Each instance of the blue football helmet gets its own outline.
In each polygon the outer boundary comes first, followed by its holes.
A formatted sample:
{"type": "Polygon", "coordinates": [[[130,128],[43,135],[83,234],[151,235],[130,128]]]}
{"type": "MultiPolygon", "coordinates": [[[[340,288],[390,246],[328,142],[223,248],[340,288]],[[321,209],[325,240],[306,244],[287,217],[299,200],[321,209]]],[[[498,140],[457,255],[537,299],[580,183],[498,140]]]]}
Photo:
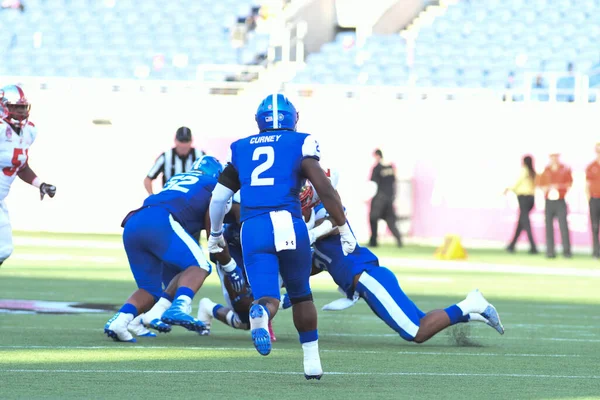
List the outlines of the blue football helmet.
{"type": "Polygon", "coordinates": [[[203,156],[195,161],[192,166],[191,170],[200,172],[204,175],[213,177],[217,179],[223,170],[223,166],[218,159],[212,156],[203,156]]]}
{"type": "Polygon", "coordinates": [[[280,129],[291,130],[296,130],[296,126],[298,119],[298,113],[292,103],[282,94],[275,95],[270,95],[262,101],[257,110],[255,117],[260,132],[271,130],[276,130],[280,129]],[[278,116],[274,116],[276,112],[278,116]]]}

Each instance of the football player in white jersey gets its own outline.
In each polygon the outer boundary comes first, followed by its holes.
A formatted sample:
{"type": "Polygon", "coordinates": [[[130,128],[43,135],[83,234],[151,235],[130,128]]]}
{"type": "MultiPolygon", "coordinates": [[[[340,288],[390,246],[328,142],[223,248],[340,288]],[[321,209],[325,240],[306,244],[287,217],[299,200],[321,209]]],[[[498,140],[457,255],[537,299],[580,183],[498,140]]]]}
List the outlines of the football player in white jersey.
{"type": "Polygon", "coordinates": [[[0,168],[2,172],[0,172],[0,265],[12,254],[13,247],[11,227],[7,209],[4,200],[7,196],[12,183],[17,176],[22,180],[38,188],[39,188],[41,200],[46,195],[54,197],[56,190],[55,186],[42,182],[28,165],[28,154],[29,148],[36,138],[37,131],[33,123],[28,120],[31,107],[22,89],[14,84],[0,88],[0,168]]]}

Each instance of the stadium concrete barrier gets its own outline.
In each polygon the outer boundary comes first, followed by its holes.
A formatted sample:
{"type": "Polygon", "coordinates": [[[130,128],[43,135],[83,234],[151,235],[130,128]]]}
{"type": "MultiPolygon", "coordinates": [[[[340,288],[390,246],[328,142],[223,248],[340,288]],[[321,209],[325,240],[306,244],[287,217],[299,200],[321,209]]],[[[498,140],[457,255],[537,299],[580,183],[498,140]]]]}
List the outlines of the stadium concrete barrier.
{"type": "MultiPolygon", "coordinates": [[[[533,153],[539,169],[545,166],[550,148],[563,148],[563,161],[573,168],[575,183],[568,197],[572,237],[574,245],[585,246],[591,241],[584,194],[584,168],[593,158],[594,143],[599,139],[596,131],[597,105],[526,103],[428,102],[373,98],[331,100],[324,95],[311,98],[292,98],[300,112],[299,130],[313,133],[320,141],[324,164],[342,171],[339,189],[350,214],[352,225],[362,241],[368,237],[368,181],[373,160],[371,155],[374,148],[382,148],[387,159],[395,163],[402,179],[412,182],[411,205],[410,234],[418,238],[441,239],[449,231],[459,235],[466,241],[480,239],[500,243],[508,239],[514,226],[517,201],[501,195],[502,191],[517,175],[522,154],[533,153]]],[[[254,114],[257,104],[266,93],[255,90],[241,96],[215,96],[183,88],[169,93],[129,91],[92,90],[83,84],[62,90],[39,90],[32,86],[27,92],[33,105],[31,119],[40,131],[30,153],[30,164],[41,178],[58,186],[57,197],[40,202],[36,189],[16,181],[7,200],[14,230],[119,233],[121,220],[128,211],[139,206],[145,197],[142,181],[157,155],[171,146],[175,130],[182,125],[190,126],[198,146],[224,160],[231,140],[256,132],[254,114]],[[110,124],[94,124],[93,120],[106,120],[110,124]]],[[[543,202],[539,198],[533,215],[534,235],[543,244],[543,202]]]]}

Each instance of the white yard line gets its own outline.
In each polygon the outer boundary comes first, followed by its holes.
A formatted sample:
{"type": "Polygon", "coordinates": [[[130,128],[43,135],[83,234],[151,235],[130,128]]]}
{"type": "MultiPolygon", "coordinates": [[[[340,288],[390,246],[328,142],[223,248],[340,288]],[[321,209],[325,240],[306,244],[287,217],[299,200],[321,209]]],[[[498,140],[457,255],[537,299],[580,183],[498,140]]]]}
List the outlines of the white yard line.
{"type": "MultiPolygon", "coordinates": [[[[521,335],[513,336],[514,333],[523,332],[518,330],[510,331],[511,334],[496,338],[499,340],[532,340],[573,342],[596,343],[600,343],[600,339],[586,339],[570,338],[548,337],[540,337],[536,334],[535,338],[528,335],[521,335]]],[[[328,337],[392,337],[399,338],[398,333],[338,333],[322,332],[319,336],[328,337]]],[[[102,328],[63,327],[48,327],[28,326],[26,330],[59,331],[81,331],[102,333],[102,328]]],[[[223,332],[213,335],[218,337],[233,336],[237,336],[240,332],[232,331],[223,332]]],[[[1,329],[10,330],[23,330],[22,326],[3,325],[1,329]]],[[[468,338],[477,339],[495,339],[489,336],[468,335],[468,338]]],[[[580,332],[592,337],[598,337],[598,335],[590,332],[580,332]]],[[[490,329],[481,323],[476,329],[490,329]]],[[[440,338],[443,332],[435,336],[440,338]]],[[[510,329],[512,325],[507,325],[506,328],[510,329]]],[[[548,324],[547,327],[552,327],[552,324],[548,324]]],[[[5,346],[0,346],[1,349],[5,346]]]]}
{"type": "Polygon", "coordinates": [[[26,236],[14,236],[13,241],[16,246],[48,247],[61,248],[75,248],[98,249],[123,249],[123,244],[119,241],[88,240],[72,239],[54,239],[26,236]]]}
{"type": "MultiPolygon", "coordinates": [[[[545,337],[512,336],[508,336],[505,335],[497,340],[517,340],[522,341],[526,340],[539,341],[537,340],[546,341],[578,342],[591,343],[600,343],[600,339],[585,339],[565,338],[545,337]]],[[[344,333],[325,333],[320,336],[326,337],[328,336],[341,337],[399,337],[399,334],[366,334],[344,333]]],[[[470,339],[491,339],[487,336],[476,336],[468,335],[467,337],[470,339]]]]}
{"type": "MultiPolygon", "coordinates": [[[[140,346],[127,344],[122,346],[48,346],[25,345],[0,346],[0,350],[11,350],[15,349],[30,350],[106,350],[110,349],[122,351],[135,350],[176,350],[195,351],[199,350],[206,351],[233,351],[254,352],[255,348],[221,347],[197,346],[140,346]]],[[[331,353],[373,354],[415,355],[446,356],[488,357],[523,357],[528,358],[532,357],[565,358],[579,358],[583,356],[576,354],[544,354],[522,353],[500,353],[478,352],[456,352],[450,351],[446,352],[434,351],[382,351],[360,350],[351,350],[321,349],[322,352],[331,353]]],[[[289,349],[273,349],[274,353],[285,352],[299,352],[299,350],[289,349]]]]}
{"type": "Polygon", "coordinates": [[[119,259],[115,257],[99,256],[81,256],[65,254],[41,254],[37,253],[35,254],[29,253],[15,252],[10,258],[15,260],[30,261],[74,261],[104,264],[108,264],[115,263],[119,261],[119,259]]]}
{"type": "MultiPolygon", "coordinates": [[[[326,371],[324,376],[422,376],[445,377],[479,377],[502,378],[529,378],[552,379],[600,379],[600,376],[594,375],[558,375],[536,374],[521,374],[483,373],[448,373],[426,372],[332,372],[326,371]]],[[[71,369],[0,369],[0,371],[7,373],[78,373],[137,374],[245,374],[256,374],[265,375],[265,370],[166,370],[135,370],[113,369],[109,370],[83,369],[69,370],[71,369]]],[[[303,372],[287,371],[269,371],[268,374],[275,375],[303,375],[303,372]]]]}

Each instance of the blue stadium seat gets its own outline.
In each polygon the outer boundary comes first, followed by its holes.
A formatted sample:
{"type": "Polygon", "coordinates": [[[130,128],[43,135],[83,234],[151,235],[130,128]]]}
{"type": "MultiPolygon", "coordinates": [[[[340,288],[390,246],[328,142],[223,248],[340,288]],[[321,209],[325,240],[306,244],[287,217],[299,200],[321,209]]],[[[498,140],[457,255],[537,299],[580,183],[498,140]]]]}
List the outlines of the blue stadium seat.
{"type": "MultiPolygon", "coordinates": [[[[22,74],[90,76],[110,76],[111,73],[120,77],[133,77],[132,57],[127,56],[134,49],[151,53],[162,52],[171,54],[188,53],[208,53],[207,57],[196,57],[201,62],[237,63],[237,53],[229,44],[223,25],[226,14],[235,19],[241,7],[249,12],[253,0],[224,0],[220,2],[201,0],[192,2],[172,1],[165,2],[126,0],[118,0],[113,7],[107,7],[104,2],[93,0],[27,0],[25,13],[9,10],[0,12],[0,24],[5,27],[15,27],[14,32],[6,29],[0,35],[0,43],[10,44],[15,41],[20,47],[30,49],[30,55],[39,52],[33,45],[34,34],[39,31],[42,35],[42,49],[51,50],[70,49],[73,56],[49,63],[45,52],[35,64],[35,68],[23,69],[22,74]],[[107,48],[124,55],[114,58],[118,61],[108,69],[93,66],[98,60],[80,55],[86,51],[94,51],[100,54],[107,48]]],[[[249,39],[249,46],[240,57],[245,61],[253,61],[254,55],[249,52],[264,53],[268,47],[268,37],[258,35],[249,39]]],[[[188,70],[163,73],[176,79],[189,76],[188,70]]],[[[18,58],[14,64],[20,66],[18,58]]]]}

